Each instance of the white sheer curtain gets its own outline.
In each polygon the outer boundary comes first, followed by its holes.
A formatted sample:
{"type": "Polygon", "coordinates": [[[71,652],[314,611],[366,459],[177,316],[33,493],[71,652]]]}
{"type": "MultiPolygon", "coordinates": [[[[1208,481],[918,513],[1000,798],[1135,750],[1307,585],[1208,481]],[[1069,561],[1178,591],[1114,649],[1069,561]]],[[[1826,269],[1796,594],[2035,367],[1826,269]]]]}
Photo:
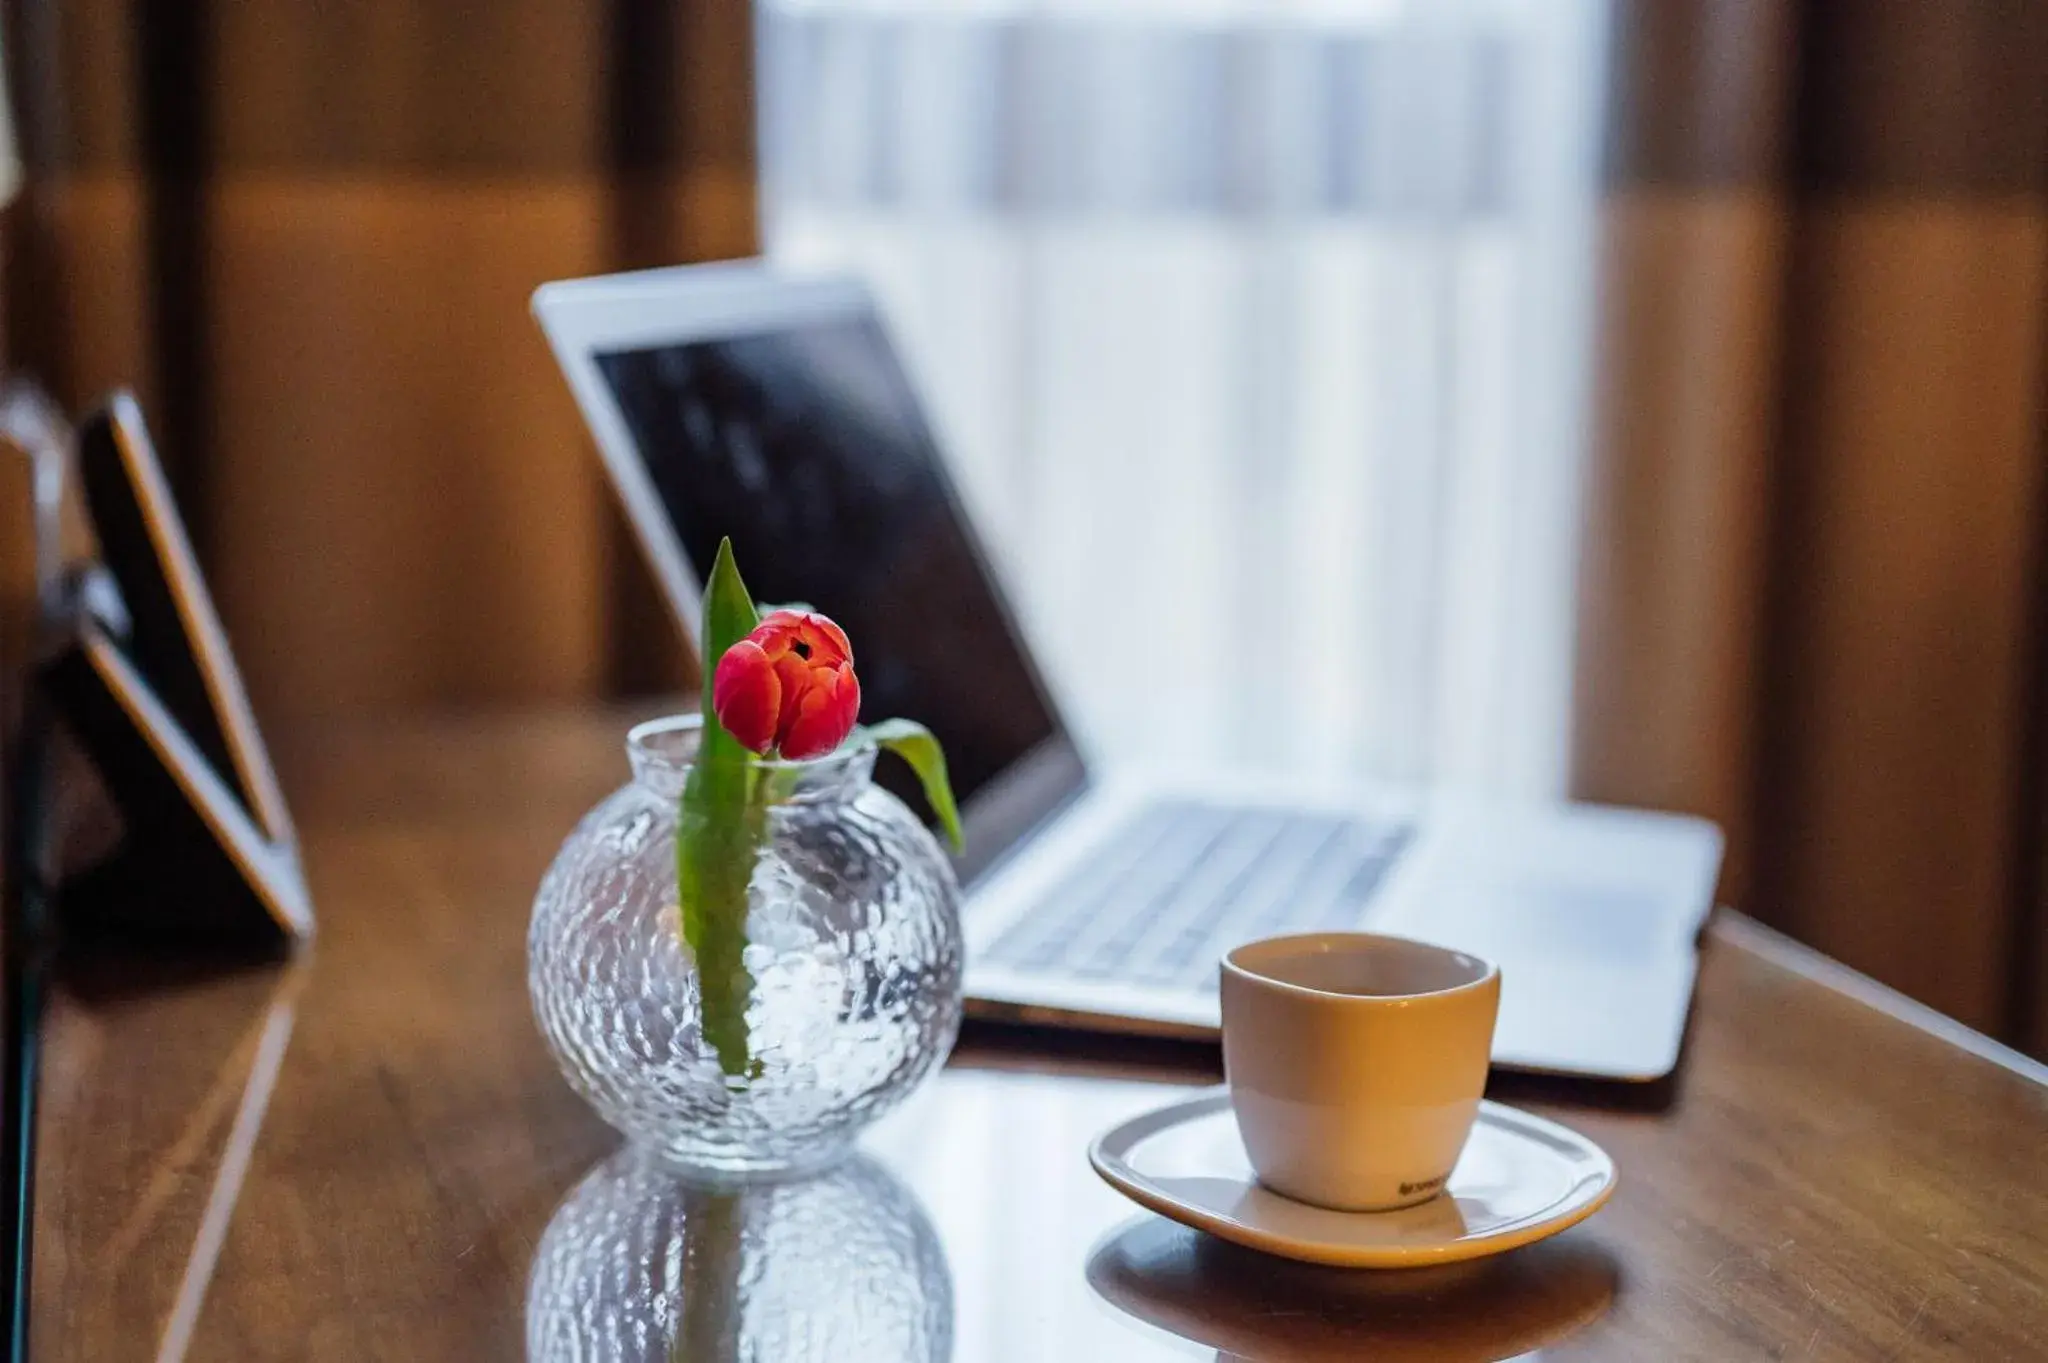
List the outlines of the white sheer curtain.
{"type": "Polygon", "coordinates": [[[1254,0],[984,0],[980,3],[765,0],[760,23],[764,220],[769,256],[793,267],[857,270],[875,289],[1052,677],[1097,750],[1144,759],[1223,761],[1545,794],[1564,789],[1589,303],[1590,231],[1605,0],[1396,0],[1346,5],[1254,0]]]}

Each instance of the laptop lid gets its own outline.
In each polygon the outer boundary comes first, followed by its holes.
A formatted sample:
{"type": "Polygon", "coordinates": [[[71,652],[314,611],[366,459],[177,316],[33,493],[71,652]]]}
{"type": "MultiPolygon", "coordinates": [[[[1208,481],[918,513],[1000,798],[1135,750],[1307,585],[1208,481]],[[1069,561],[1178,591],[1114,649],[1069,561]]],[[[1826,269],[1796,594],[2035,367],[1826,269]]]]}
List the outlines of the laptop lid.
{"type": "MultiPolygon", "coordinates": [[[[577,396],[640,540],[688,636],[694,638],[701,585],[721,537],[730,536],[749,586],[763,602],[804,602],[841,622],[855,643],[865,720],[902,716],[926,723],[944,744],[967,835],[961,877],[970,882],[1086,785],[1086,770],[964,511],[909,381],[864,289],[848,281],[787,281],[754,266],[689,267],[545,285],[533,305],[577,396]]],[[[878,777],[929,817],[909,773],[883,762],[878,777]]]]}

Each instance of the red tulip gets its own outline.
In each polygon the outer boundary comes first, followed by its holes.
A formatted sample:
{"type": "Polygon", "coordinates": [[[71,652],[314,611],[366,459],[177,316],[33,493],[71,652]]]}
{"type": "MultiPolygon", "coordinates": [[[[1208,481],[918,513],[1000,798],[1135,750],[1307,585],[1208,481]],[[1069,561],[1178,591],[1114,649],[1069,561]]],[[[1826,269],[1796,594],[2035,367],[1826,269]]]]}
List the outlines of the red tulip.
{"type": "Polygon", "coordinates": [[[784,759],[801,760],[828,753],[841,743],[856,723],[861,696],[846,635],[832,620],[822,614],[776,611],[765,617],[747,637],[731,646],[718,662],[713,679],[713,707],[719,723],[745,747],[761,755],[777,750],[784,759]]]}

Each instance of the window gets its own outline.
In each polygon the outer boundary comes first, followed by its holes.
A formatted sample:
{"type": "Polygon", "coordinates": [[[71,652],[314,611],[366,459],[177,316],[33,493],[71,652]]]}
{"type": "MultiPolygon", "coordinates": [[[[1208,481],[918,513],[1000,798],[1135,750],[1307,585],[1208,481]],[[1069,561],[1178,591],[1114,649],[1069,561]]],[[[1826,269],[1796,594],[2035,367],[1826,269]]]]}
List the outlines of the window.
{"type": "Polygon", "coordinates": [[[1545,794],[1563,791],[1568,740],[1572,604],[1578,538],[1597,91],[1605,10],[1597,0],[1284,5],[1268,0],[941,4],[768,0],[760,21],[764,218],[768,254],[791,267],[853,269],[874,286],[1053,679],[1097,751],[1140,760],[1208,760],[1545,794]]]}

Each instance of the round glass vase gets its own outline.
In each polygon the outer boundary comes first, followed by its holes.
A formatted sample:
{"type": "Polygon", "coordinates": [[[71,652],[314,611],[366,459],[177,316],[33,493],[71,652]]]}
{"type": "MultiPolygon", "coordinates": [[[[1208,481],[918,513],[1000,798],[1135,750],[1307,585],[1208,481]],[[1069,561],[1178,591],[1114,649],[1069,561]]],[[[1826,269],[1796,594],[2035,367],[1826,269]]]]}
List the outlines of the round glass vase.
{"type": "Polygon", "coordinates": [[[952,1048],[961,1017],[963,952],[957,880],[937,841],[902,802],[872,781],[875,749],[847,748],[808,762],[763,762],[781,796],[767,809],[766,830],[747,890],[744,953],[748,1067],[730,1075],[704,1034],[699,972],[680,925],[676,860],[678,805],[701,732],[695,715],[653,721],[632,729],[626,746],[634,779],[592,808],[568,837],[539,886],[528,933],[529,989],[538,1026],[571,1086],[612,1126],[685,1171],[725,1178],[805,1173],[829,1166],[847,1153],[860,1130],[903,1099],[952,1048]]]}

